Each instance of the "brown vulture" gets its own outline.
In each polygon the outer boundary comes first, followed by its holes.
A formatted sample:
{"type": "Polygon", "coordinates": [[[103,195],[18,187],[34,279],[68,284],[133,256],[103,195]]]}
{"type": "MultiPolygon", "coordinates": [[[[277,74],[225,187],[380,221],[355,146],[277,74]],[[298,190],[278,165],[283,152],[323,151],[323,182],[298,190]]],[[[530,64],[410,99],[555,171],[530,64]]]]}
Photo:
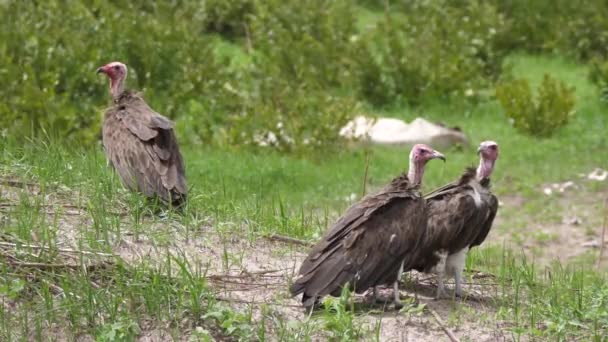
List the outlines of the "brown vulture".
{"type": "Polygon", "coordinates": [[[361,294],[371,287],[374,287],[374,299],[376,299],[376,286],[393,283],[394,287],[394,299],[395,307],[401,307],[397,282],[404,269],[409,270],[413,261],[412,256],[426,230],[425,202],[419,191],[425,165],[429,160],[437,158],[445,160],[442,154],[423,144],[417,144],[411,149],[409,172],[395,178],[379,192],[365,197],[350,207],[326,233],[322,239],[314,246],[300,267],[299,276],[290,289],[293,296],[303,293],[302,302],[305,307],[311,308],[325,295],[339,296],[342,288],[348,283],[350,289],[361,294]]]}
{"type": "Polygon", "coordinates": [[[187,194],[187,188],[183,161],[173,129],[174,123],[165,117],[157,113],[148,106],[140,94],[123,88],[127,74],[127,68],[125,64],[118,62],[112,62],[97,69],[97,73],[105,73],[110,80],[110,93],[112,97],[112,105],[105,112],[102,130],[103,144],[108,161],[117,172],[123,184],[128,188],[134,191],[138,191],[149,197],[159,197],[163,202],[178,206],[185,201],[187,194]]]}
{"type": "Polygon", "coordinates": [[[490,192],[490,177],[498,156],[498,146],[496,142],[490,141],[483,141],[479,147],[480,163],[478,168],[467,168],[460,179],[433,191],[425,196],[428,216],[427,232],[419,249],[419,254],[413,268],[422,272],[436,272],[438,284],[437,294],[438,298],[446,297],[443,280],[443,276],[453,276],[455,280],[455,295],[461,297],[462,274],[469,249],[479,245],[484,241],[490,230],[498,208],[498,199],[490,192]]]}

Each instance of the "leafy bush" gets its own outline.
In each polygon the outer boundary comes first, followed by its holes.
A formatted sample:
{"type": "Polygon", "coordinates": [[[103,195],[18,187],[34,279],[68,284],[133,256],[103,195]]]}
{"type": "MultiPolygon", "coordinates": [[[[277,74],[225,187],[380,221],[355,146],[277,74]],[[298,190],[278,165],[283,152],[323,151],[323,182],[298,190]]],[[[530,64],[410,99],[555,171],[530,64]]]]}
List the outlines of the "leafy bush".
{"type": "Polygon", "coordinates": [[[302,2],[294,0],[270,0],[257,3],[255,14],[250,17],[251,43],[254,49],[251,65],[242,70],[244,81],[236,86],[234,100],[239,103],[238,111],[231,112],[226,126],[229,142],[236,145],[271,146],[283,151],[303,151],[332,146],[339,142],[339,129],[350,119],[357,102],[348,96],[337,96],[337,89],[351,85],[354,79],[351,71],[353,64],[349,53],[353,48],[350,37],[356,33],[352,8],[347,0],[302,2]]]}
{"type": "Polygon", "coordinates": [[[582,60],[587,60],[598,55],[608,57],[608,23],[605,19],[608,15],[608,3],[602,0],[589,0],[582,5],[576,2],[565,0],[537,0],[533,1],[521,0],[513,0],[507,1],[495,0],[491,1],[509,21],[511,30],[508,35],[502,36],[499,43],[500,48],[506,50],[520,49],[532,52],[541,52],[560,53],[575,57],[582,60]]]}
{"type": "Polygon", "coordinates": [[[99,138],[102,110],[109,100],[107,81],[94,73],[96,67],[113,60],[125,61],[129,67],[128,87],[141,90],[152,107],[177,121],[181,141],[191,143],[231,143],[239,145],[253,145],[254,137],[276,130],[276,125],[281,122],[285,127],[279,137],[283,142],[275,147],[288,151],[317,148],[337,143],[338,125],[344,122],[354,104],[354,100],[330,95],[326,90],[349,77],[342,54],[348,47],[350,35],[354,32],[354,18],[346,1],[301,3],[297,1],[256,2],[245,0],[226,3],[213,0],[168,2],[128,1],[68,1],[24,2],[14,0],[0,3],[0,13],[4,19],[0,24],[0,94],[5,100],[0,105],[0,122],[4,134],[19,136],[41,135],[46,130],[52,131],[66,140],[90,143],[99,138]],[[213,38],[203,35],[211,22],[223,35],[244,26],[241,17],[251,18],[251,38],[255,47],[250,65],[236,69],[230,59],[218,57],[213,38]]]}
{"type": "Polygon", "coordinates": [[[604,102],[608,102],[608,60],[596,58],[590,62],[590,66],[589,79],[600,88],[601,100],[604,102]]]}
{"type": "Polygon", "coordinates": [[[488,86],[501,72],[505,52],[495,48],[496,37],[503,34],[506,29],[504,18],[493,6],[477,1],[468,1],[463,4],[446,1],[428,1],[419,0],[401,3],[399,7],[402,13],[394,14],[387,14],[386,19],[378,24],[376,28],[360,39],[363,52],[360,62],[361,91],[363,96],[374,104],[380,105],[397,101],[416,104],[427,98],[436,97],[461,96],[488,86]]]}
{"type": "Polygon", "coordinates": [[[303,85],[310,88],[324,88],[351,84],[354,61],[351,55],[355,47],[350,39],[357,34],[352,3],[347,0],[328,0],[310,1],[288,0],[268,0],[259,2],[257,10],[251,21],[251,34],[255,51],[254,69],[271,67],[272,72],[291,83],[303,85]]]}
{"type": "Polygon", "coordinates": [[[512,120],[514,126],[518,129],[522,131],[535,136],[544,137],[552,135],[557,129],[567,124],[570,117],[573,113],[575,102],[574,89],[566,86],[563,82],[556,80],[545,74],[542,83],[538,89],[538,95],[534,99],[529,83],[526,79],[519,79],[504,83],[498,86],[496,90],[496,95],[505,111],[506,115],[512,120]]]}
{"type": "MultiPolygon", "coordinates": [[[[76,140],[86,143],[95,140],[100,134],[101,110],[108,102],[107,80],[95,75],[96,67],[113,60],[126,61],[130,68],[128,85],[144,91],[147,99],[153,107],[167,116],[177,118],[187,107],[187,99],[198,98],[210,109],[229,101],[217,101],[225,94],[211,89],[220,89],[226,76],[223,62],[214,57],[212,48],[203,36],[190,34],[190,24],[168,16],[148,15],[148,11],[134,11],[131,2],[122,7],[104,2],[94,2],[90,7],[79,1],[55,1],[33,2],[9,1],[0,5],[0,13],[4,19],[0,24],[0,61],[2,65],[0,81],[0,94],[5,100],[0,106],[0,123],[6,131],[17,136],[39,135],[42,128],[55,131],[67,141],[76,140]]],[[[149,8],[152,13],[157,9],[149,8]]]]}
{"type": "Polygon", "coordinates": [[[259,1],[255,0],[214,0],[146,1],[50,0],[42,2],[9,0],[0,2],[0,75],[0,124],[4,134],[25,137],[50,131],[70,142],[90,143],[99,138],[102,108],[108,103],[107,82],[94,74],[95,67],[113,60],[122,60],[130,66],[128,86],[142,91],[154,109],[176,120],[182,143],[256,145],[263,141],[283,151],[300,151],[336,145],[339,129],[354,113],[359,100],[380,106],[397,103],[418,104],[430,98],[469,98],[492,86],[501,73],[505,54],[518,48],[542,51],[566,50],[582,59],[597,55],[607,57],[608,24],[602,19],[608,15],[608,5],[598,0],[592,0],[584,7],[563,0],[549,1],[413,0],[384,1],[380,0],[259,1]],[[359,30],[359,5],[367,6],[366,11],[385,12],[385,17],[372,29],[359,30]],[[543,15],[530,15],[530,8],[543,15]]]}
{"type": "Polygon", "coordinates": [[[200,3],[203,5],[202,11],[206,14],[205,19],[206,31],[219,33],[227,37],[241,37],[247,35],[248,17],[255,13],[254,0],[206,0],[200,3]]]}

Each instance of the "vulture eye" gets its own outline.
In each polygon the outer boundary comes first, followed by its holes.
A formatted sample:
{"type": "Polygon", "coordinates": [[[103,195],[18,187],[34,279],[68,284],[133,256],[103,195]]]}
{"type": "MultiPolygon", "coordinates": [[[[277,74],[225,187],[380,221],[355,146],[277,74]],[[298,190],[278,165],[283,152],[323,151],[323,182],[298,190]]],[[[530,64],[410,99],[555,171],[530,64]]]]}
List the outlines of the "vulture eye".
{"type": "Polygon", "coordinates": [[[117,65],[116,65],[112,68],[115,70],[119,70],[119,66],[117,65]]]}

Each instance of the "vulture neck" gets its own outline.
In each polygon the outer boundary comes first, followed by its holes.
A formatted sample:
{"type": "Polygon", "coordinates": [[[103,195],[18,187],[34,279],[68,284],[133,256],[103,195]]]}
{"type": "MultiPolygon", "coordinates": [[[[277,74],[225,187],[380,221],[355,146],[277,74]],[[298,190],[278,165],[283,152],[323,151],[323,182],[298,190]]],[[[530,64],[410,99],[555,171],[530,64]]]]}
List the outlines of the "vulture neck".
{"type": "Polygon", "coordinates": [[[124,78],[120,78],[116,79],[110,79],[110,91],[111,95],[114,100],[117,100],[124,91],[124,78]]]}
{"type": "Polygon", "coordinates": [[[421,184],[423,173],[424,175],[424,164],[422,163],[418,163],[412,158],[410,158],[410,163],[408,173],[408,180],[411,184],[416,186],[421,184]]]}
{"type": "Polygon", "coordinates": [[[493,170],[495,161],[490,159],[481,158],[479,166],[477,170],[477,176],[478,180],[489,178],[493,170]]]}

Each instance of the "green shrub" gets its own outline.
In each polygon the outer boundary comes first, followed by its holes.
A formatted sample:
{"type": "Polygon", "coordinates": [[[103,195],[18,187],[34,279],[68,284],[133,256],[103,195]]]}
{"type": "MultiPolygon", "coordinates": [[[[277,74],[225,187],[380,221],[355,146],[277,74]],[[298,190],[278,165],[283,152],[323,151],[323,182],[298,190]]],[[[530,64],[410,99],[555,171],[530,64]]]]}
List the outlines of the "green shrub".
{"type": "Polygon", "coordinates": [[[589,62],[590,69],[589,76],[589,80],[599,87],[601,97],[602,102],[608,102],[608,61],[600,58],[595,58],[589,62]]]}
{"type": "Polygon", "coordinates": [[[355,113],[356,101],[346,96],[334,96],[329,92],[302,84],[291,82],[278,71],[278,67],[266,64],[264,69],[257,69],[250,72],[251,81],[235,92],[235,99],[240,105],[240,109],[230,115],[227,125],[228,142],[233,145],[258,146],[270,147],[287,152],[303,152],[339,146],[342,140],[339,134],[339,130],[355,113]]]}
{"type": "Polygon", "coordinates": [[[537,0],[533,1],[523,0],[496,0],[491,1],[508,20],[511,28],[509,34],[501,37],[499,44],[500,48],[509,51],[516,49],[525,50],[529,52],[540,52],[559,53],[586,60],[598,55],[608,57],[608,23],[605,19],[608,15],[608,2],[601,0],[589,0],[582,3],[566,0],[537,0]]]}
{"type": "Polygon", "coordinates": [[[310,88],[323,88],[350,85],[353,79],[352,71],[354,64],[352,53],[355,47],[351,38],[356,35],[355,17],[352,4],[347,0],[326,0],[310,1],[288,0],[268,0],[259,2],[256,13],[251,20],[251,38],[255,52],[253,65],[256,70],[270,64],[273,72],[293,84],[300,84],[310,88]]]}
{"type": "Polygon", "coordinates": [[[534,99],[529,83],[526,79],[519,79],[504,83],[498,86],[496,90],[496,96],[504,109],[506,114],[512,121],[514,126],[519,130],[532,135],[542,137],[550,136],[559,128],[567,124],[569,119],[574,112],[575,98],[574,89],[566,86],[563,82],[556,80],[545,74],[542,83],[539,87],[537,96],[534,99]]]}
{"type": "MultiPolygon", "coordinates": [[[[48,129],[67,141],[92,142],[99,138],[102,108],[108,103],[107,82],[93,72],[99,64],[120,59],[130,66],[129,87],[141,90],[152,107],[177,121],[181,140],[188,143],[254,145],[259,136],[271,132],[277,136],[276,148],[295,151],[337,144],[339,127],[352,115],[358,101],[363,100],[379,106],[401,103],[416,105],[428,99],[461,98],[469,99],[492,85],[501,74],[505,54],[519,48],[535,51],[564,51],[582,59],[598,56],[607,58],[608,23],[602,19],[608,15],[608,3],[592,0],[584,7],[562,0],[523,1],[437,0],[392,1],[372,0],[347,1],[213,0],[147,1],[51,0],[43,2],[9,0],[0,2],[0,89],[0,123],[4,133],[19,136],[41,135],[48,129]],[[375,28],[360,30],[356,24],[360,4],[376,12],[387,10],[375,28]]],[[[596,83],[606,89],[605,73],[599,72],[596,83]]]]}
{"type": "Polygon", "coordinates": [[[340,95],[348,92],[340,90],[353,86],[354,79],[352,69],[354,64],[349,52],[355,47],[350,38],[356,33],[352,8],[349,1],[322,1],[271,0],[257,2],[255,14],[250,17],[250,37],[253,50],[251,64],[241,70],[242,82],[235,84],[233,101],[238,103],[236,110],[231,112],[223,128],[227,141],[233,145],[257,146],[262,145],[289,152],[300,152],[334,146],[340,142],[339,130],[352,116],[357,102],[348,96],[340,95]]]}
{"type": "Polygon", "coordinates": [[[418,0],[402,3],[394,10],[387,14],[385,20],[378,23],[376,29],[369,32],[360,39],[362,52],[359,63],[359,71],[362,95],[373,104],[380,105],[395,102],[419,103],[427,98],[458,96],[474,93],[479,90],[488,87],[501,72],[505,52],[495,48],[495,38],[505,33],[506,28],[504,19],[500,13],[491,5],[476,1],[467,1],[463,3],[446,1],[428,1],[418,0]]]}
{"type": "Polygon", "coordinates": [[[230,38],[247,36],[248,32],[248,18],[255,13],[254,0],[206,0],[201,2],[202,7],[201,11],[205,13],[205,20],[206,31],[211,32],[216,32],[230,38]]]}
{"type": "Polygon", "coordinates": [[[128,87],[144,91],[147,101],[158,111],[174,119],[186,113],[189,99],[196,99],[210,109],[220,108],[230,101],[218,100],[225,95],[221,90],[227,76],[225,69],[226,61],[216,59],[208,39],[190,32],[191,24],[155,12],[168,12],[168,8],[157,8],[152,4],[144,10],[137,9],[131,2],[94,2],[87,4],[80,1],[63,1],[51,0],[40,2],[8,1],[0,5],[0,14],[4,19],[0,24],[0,95],[4,100],[0,107],[0,123],[5,130],[17,136],[40,135],[43,129],[52,130],[67,141],[76,140],[88,144],[100,136],[101,111],[109,101],[106,80],[94,73],[97,66],[115,60],[125,61],[130,69],[128,87]]]}
{"type": "Polygon", "coordinates": [[[303,4],[297,1],[254,2],[245,0],[226,3],[213,0],[203,2],[191,0],[172,2],[51,0],[43,2],[12,1],[0,2],[0,14],[4,19],[0,24],[0,96],[5,99],[0,105],[0,123],[4,133],[22,137],[35,136],[51,131],[68,142],[91,143],[99,138],[103,109],[109,102],[107,80],[93,72],[99,65],[115,60],[125,61],[129,67],[128,87],[143,91],[146,99],[154,109],[176,120],[181,142],[198,144],[225,143],[253,145],[254,137],[275,130],[278,122],[285,126],[278,138],[284,141],[275,147],[288,151],[314,149],[336,143],[340,124],[344,123],[354,103],[352,99],[331,95],[330,87],[348,82],[348,53],[342,55],[350,43],[354,20],[347,1],[312,2],[303,4]],[[229,36],[247,24],[251,26],[250,38],[255,50],[246,66],[234,67],[231,57],[222,58],[216,50],[216,39],[203,34],[209,30],[209,23],[214,23],[214,30],[229,36]]]}

